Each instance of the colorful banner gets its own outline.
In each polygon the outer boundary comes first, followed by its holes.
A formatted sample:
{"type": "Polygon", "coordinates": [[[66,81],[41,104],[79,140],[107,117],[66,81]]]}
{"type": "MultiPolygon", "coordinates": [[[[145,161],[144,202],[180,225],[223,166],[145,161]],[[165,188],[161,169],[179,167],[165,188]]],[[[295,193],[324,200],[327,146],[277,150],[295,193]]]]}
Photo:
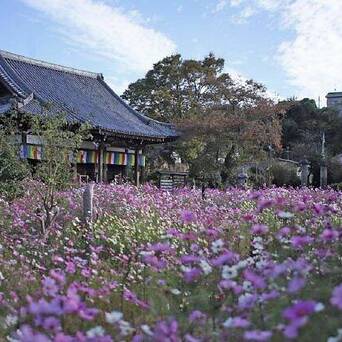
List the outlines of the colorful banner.
{"type": "MultiPolygon", "coordinates": [[[[104,152],[104,163],[111,165],[127,166],[134,167],[135,165],[135,154],[131,153],[115,152],[104,152]]],[[[21,147],[20,154],[21,158],[24,158],[36,160],[42,160],[42,147],[37,145],[22,145],[21,147]]],[[[78,150],[76,158],[76,162],[80,164],[91,164],[98,163],[98,151],[88,150],[78,150]]],[[[146,159],[145,155],[139,154],[138,157],[138,165],[145,168],[146,159]]]]}
{"type": "Polygon", "coordinates": [[[41,160],[42,158],[42,148],[41,146],[33,145],[21,145],[20,155],[22,159],[23,158],[24,158],[36,160],[41,160]]]}
{"type": "MultiPolygon", "coordinates": [[[[105,155],[104,160],[106,164],[111,165],[129,166],[133,167],[135,164],[135,155],[130,153],[131,154],[122,153],[124,152],[105,152],[105,155]]],[[[138,165],[144,167],[145,165],[145,156],[143,155],[138,155],[138,165]]]]}
{"type": "Polygon", "coordinates": [[[98,153],[97,151],[85,150],[79,150],[77,154],[76,161],[81,164],[89,163],[93,163],[93,164],[98,162],[98,153]]]}

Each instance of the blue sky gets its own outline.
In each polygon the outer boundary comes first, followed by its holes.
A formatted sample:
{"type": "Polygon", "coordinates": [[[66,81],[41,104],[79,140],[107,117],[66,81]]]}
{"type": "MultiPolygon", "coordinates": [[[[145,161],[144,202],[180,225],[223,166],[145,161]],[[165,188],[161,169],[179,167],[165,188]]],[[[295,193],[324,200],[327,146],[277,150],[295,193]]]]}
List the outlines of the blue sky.
{"type": "Polygon", "coordinates": [[[1,0],[0,23],[0,49],[69,66],[103,73],[108,82],[119,94],[131,82],[143,76],[153,63],[170,54],[178,52],[185,58],[200,58],[213,51],[217,56],[225,58],[227,71],[245,78],[252,78],[265,84],[271,93],[286,97],[294,96],[301,97],[323,98],[326,92],[342,88],[342,75],[340,68],[342,53],[342,0],[154,0],[1,0]]]}

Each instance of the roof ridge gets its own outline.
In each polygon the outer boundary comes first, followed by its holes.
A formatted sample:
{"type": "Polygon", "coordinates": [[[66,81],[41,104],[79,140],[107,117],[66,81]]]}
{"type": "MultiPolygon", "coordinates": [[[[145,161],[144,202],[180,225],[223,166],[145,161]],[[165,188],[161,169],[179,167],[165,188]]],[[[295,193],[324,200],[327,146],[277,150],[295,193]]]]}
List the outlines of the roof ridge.
{"type": "Polygon", "coordinates": [[[92,72],[64,66],[56,63],[52,63],[37,59],[28,57],[3,50],[0,49],[0,55],[4,58],[6,58],[23,62],[51,69],[83,76],[94,78],[103,77],[101,73],[92,72]]]}

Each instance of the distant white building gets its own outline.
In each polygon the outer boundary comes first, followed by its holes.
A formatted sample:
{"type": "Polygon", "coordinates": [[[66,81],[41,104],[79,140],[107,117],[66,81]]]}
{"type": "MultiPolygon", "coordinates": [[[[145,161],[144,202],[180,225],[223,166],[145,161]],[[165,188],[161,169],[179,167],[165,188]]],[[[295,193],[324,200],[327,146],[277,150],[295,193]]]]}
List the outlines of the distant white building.
{"type": "Polygon", "coordinates": [[[334,108],[339,111],[339,112],[342,116],[342,92],[331,92],[326,95],[327,103],[327,107],[330,108],[334,108]]]}

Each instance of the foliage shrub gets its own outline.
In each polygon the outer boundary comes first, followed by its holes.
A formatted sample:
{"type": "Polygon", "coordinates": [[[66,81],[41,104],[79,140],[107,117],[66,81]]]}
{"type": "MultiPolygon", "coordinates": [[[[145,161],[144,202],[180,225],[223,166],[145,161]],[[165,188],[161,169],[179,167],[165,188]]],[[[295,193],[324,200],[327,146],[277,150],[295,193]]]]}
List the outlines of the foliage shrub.
{"type": "Polygon", "coordinates": [[[277,186],[299,186],[300,184],[300,179],[297,174],[297,167],[283,163],[276,163],[272,165],[271,170],[271,174],[273,179],[272,183],[277,186]]]}

